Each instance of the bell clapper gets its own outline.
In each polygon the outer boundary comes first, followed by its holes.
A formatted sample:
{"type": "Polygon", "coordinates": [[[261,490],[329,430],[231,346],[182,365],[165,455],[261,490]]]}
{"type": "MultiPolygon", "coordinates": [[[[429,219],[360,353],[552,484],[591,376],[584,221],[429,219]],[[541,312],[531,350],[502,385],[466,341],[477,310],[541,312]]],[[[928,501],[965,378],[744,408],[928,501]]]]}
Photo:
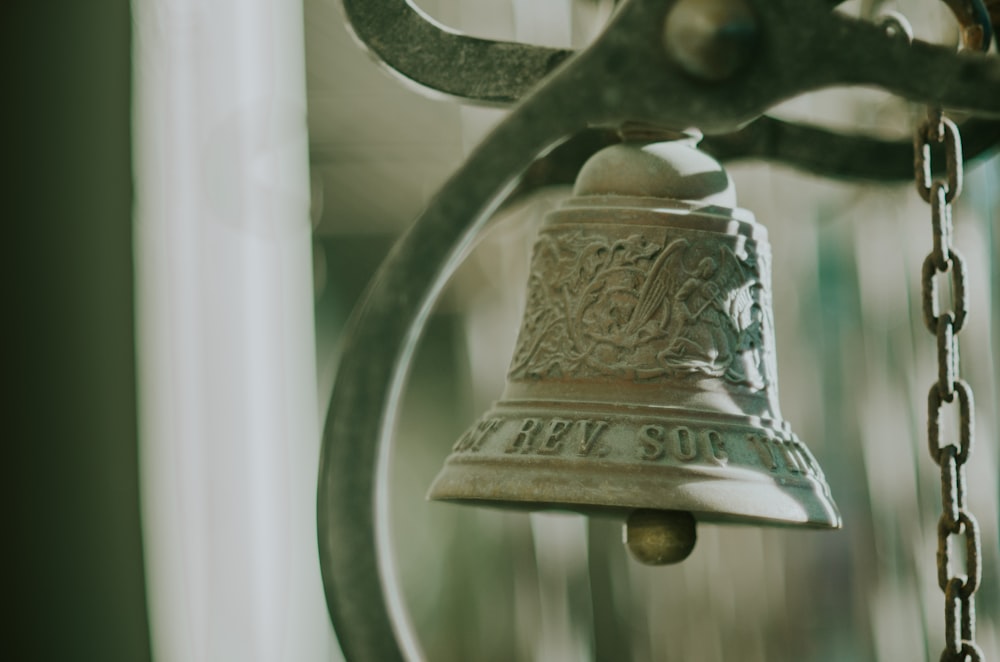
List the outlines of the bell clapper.
{"type": "Polygon", "coordinates": [[[690,512],[664,510],[638,509],[631,513],[623,526],[623,540],[633,557],[638,561],[647,565],[667,565],[681,562],[689,556],[695,545],[697,537],[694,517],[690,512]]]}

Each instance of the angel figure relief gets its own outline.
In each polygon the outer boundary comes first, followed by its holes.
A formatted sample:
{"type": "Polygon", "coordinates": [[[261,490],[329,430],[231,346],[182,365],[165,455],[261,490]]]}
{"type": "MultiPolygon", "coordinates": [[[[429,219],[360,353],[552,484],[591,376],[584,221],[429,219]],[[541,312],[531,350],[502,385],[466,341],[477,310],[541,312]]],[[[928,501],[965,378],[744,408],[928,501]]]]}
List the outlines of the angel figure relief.
{"type": "Polygon", "coordinates": [[[664,237],[661,244],[638,234],[615,240],[576,231],[542,238],[536,247],[529,284],[529,299],[510,374],[513,379],[554,377],[587,378],[613,375],[643,381],[674,379],[696,374],[714,376],[754,388],[763,388],[764,308],[759,300],[763,293],[752,254],[741,260],[731,248],[716,241],[664,237]]]}
{"type": "MultiPolygon", "coordinates": [[[[678,283],[664,303],[665,332],[664,349],[656,356],[671,372],[707,374],[757,389],[764,388],[764,310],[759,300],[762,291],[751,256],[741,261],[729,246],[721,245],[716,256],[706,254],[698,260],[694,269],[686,269],[682,258],[673,268],[673,280],[678,283]]],[[[656,274],[650,274],[650,279],[658,278],[656,274]]]]}

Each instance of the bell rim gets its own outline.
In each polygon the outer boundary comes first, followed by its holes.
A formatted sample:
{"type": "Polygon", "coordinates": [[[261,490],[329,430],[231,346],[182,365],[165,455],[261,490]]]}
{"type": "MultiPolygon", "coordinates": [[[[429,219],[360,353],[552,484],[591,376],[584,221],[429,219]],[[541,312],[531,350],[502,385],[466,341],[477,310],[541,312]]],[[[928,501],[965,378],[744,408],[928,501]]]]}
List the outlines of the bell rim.
{"type": "Polygon", "coordinates": [[[556,458],[459,458],[451,456],[427,492],[427,500],[492,507],[508,510],[577,512],[591,516],[622,517],[637,509],[676,510],[691,512],[699,522],[838,529],[842,527],[842,518],[825,482],[809,477],[777,480],[746,469],[698,467],[661,467],[625,466],[613,462],[594,464],[586,477],[567,470],[567,461],[556,458]],[[501,480],[497,480],[499,465],[505,465],[501,480]],[[600,486],[586,486],[590,477],[600,486]],[[619,498],[621,492],[628,492],[629,498],[619,498]]]}
{"type": "Polygon", "coordinates": [[[605,402],[500,400],[459,439],[431,487],[427,498],[526,509],[625,512],[642,508],[691,511],[708,520],[839,528],[840,516],[822,471],[812,454],[783,419],[700,410],[668,405],[651,406],[605,402]]]}

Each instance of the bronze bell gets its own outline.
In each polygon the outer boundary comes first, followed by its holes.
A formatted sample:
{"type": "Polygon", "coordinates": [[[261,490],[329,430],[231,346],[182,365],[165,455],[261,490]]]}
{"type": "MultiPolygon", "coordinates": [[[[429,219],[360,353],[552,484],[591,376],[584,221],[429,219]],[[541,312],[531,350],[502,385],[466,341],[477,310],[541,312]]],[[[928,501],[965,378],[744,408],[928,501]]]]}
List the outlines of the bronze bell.
{"type": "Polygon", "coordinates": [[[526,308],[502,398],[459,439],[429,491],[429,498],[507,507],[574,510],[590,514],[619,513],[629,517],[625,535],[633,554],[646,563],[674,562],[687,556],[694,544],[694,520],[768,524],[839,528],[840,516],[815,458],[782,418],[779,410],[770,280],[770,249],[765,228],[746,210],[737,208],[732,182],[720,164],[695,148],[699,137],[691,132],[653,143],[634,133],[623,142],[600,151],[583,166],[570,199],[546,218],[533,251],[526,308]]]}

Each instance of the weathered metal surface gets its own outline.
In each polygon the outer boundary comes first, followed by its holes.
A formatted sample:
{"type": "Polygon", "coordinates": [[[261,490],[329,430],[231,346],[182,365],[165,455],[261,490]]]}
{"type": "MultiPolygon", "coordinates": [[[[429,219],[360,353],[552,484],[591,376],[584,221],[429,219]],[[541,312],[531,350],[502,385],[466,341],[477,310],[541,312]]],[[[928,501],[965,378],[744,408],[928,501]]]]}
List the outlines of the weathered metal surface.
{"type": "Polygon", "coordinates": [[[436,92],[475,102],[490,104],[508,104],[520,100],[540,81],[574,52],[570,50],[477,38],[450,30],[436,23],[407,0],[342,0],[349,26],[373,56],[393,73],[412,83],[436,92]]]}
{"type": "MultiPolygon", "coordinates": [[[[985,114],[1000,115],[1000,62],[994,57],[964,53],[918,41],[908,44],[887,35],[875,25],[832,11],[828,0],[746,0],[757,20],[761,39],[747,75],[753,80],[729,91],[740,95],[742,104],[756,106],[759,114],[779,100],[806,91],[833,85],[872,84],[912,100],[985,114]]],[[[373,55],[398,74],[419,85],[474,102],[507,103],[518,101],[573,52],[519,43],[486,40],[463,35],[436,24],[405,0],[343,0],[346,14],[357,36],[373,55]]],[[[589,48],[593,79],[590,84],[612,84],[611,96],[643,79],[661,90],[653,101],[662,108],[660,116],[648,119],[675,126],[705,125],[691,108],[715,97],[706,86],[710,98],[691,104],[691,81],[684,70],[668,60],[661,37],[668,13],[676,3],[669,0],[625,0],[607,32],[597,41],[608,48],[589,48]],[[606,38],[623,30],[620,21],[642,16],[648,28],[624,41],[606,38]],[[664,121],[682,115],[680,123],[664,121]],[[615,70],[617,77],[606,77],[609,69],[615,70]],[[623,57],[633,66],[621,67],[623,57]]],[[[748,119],[739,108],[727,109],[723,105],[710,110],[712,123],[731,129],[748,119]]]]}
{"type": "Polygon", "coordinates": [[[752,12],[744,0],[678,0],[667,15],[663,35],[663,45],[673,60],[678,63],[685,72],[695,77],[710,81],[721,81],[730,77],[750,61],[760,36],[757,22],[752,12]]]}
{"type": "MultiPolygon", "coordinates": [[[[566,127],[600,124],[616,125],[627,119],[641,119],[667,126],[697,126],[711,133],[730,133],[780,101],[810,90],[839,85],[872,85],[913,100],[995,117],[1000,116],[1000,58],[974,53],[955,53],[947,48],[888,34],[879,26],[830,11],[831,3],[824,0],[747,0],[757,25],[752,49],[745,38],[716,51],[734,50],[747,61],[739,76],[716,83],[693,74],[699,63],[677,55],[674,44],[663,45],[663,34],[676,3],[660,0],[632,0],[625,2],[604,35],[576,60],[585,59],[576,69],[578,87],[565,91],[579,102],[569,109],[550,108],[550,112],[565,112],[566,127]]],[[[520,99],[571,55],[570,51],[472,38],[439,27],[404,0],[344,0],[345,10],[360,40],[394,72],[421,86],[473,102],[510,103],[520,99]]],[[[876,158],[841,159],[840,155],[857,151],[858,139],[828,132],[822,146],[806,142],[796,149],[772,151],[768,157],[824,174],[862,178],[874,169],[877,179],[887,179],[888,167],[850,168],[845,163],[897,163],[896,148],[866,141],[865,149],[876,158]]],[[[798,127],[770,124],[770,134],[798,135],[798,127]]],[[[741,64],[731,57],[727,66],[703,60],[701,67],[721,71],[741,64]]],[[[730,144],[751,146],[738,138],[730,144]]],[[[892,178],[904,177],[894,168],[892,178]]]]}
{"type": "Polygon", "coordinates": [[[509,506],[626,514],[637,509],[693,512],[699,520],[836,527],[841,524],[823,475],[810,453],[781,418],[778,403],[770,278],[770,252],[765,229],[736,204],[731,182],[722,167],[684,140],[667,143],[626,143],[605,148],[583,166],[572,198],[548,216],[535,245],[523,322],[501,400],[461,437],[430,491],[430,498],[509,506]]]}
{"type": "Polygon", "coordinates": [[[984,654],[975,641],[975,595],[982,578],[981,537],[978,522],[966,505],[966,473],[963,467],[970,459],[974,444],[974,405],[972,388],[960,375],[958,335],[968,319],[968,274],[963,257],[952,244],[952,202],[960,194],[962,186],[962,144],[957,126],[938,111],[931,111],[915,132],[915,177],[918,193],[931,207],[933,247],[924,262],[921,276],[924,323],[937,340],[938,377],[928,393],[928,438],[930,455],[941,470],[942,513],[938,525],[938,583],[945,596],[945,648],[940,659],[950,662],[981,661],[984,654]],[[959,433],[957,442],[942,443],[941,416],[945,403],[958,404],[959,433]],[[946,177],[931,179],[931,147],[935,143],[945,143],[946,177]],[[942,310],[936,278],[940,274],[951,278],[952,301],[950,310],[942,310]],[[954,538],[964,538],[963,575],[953,569],[951,544],[954,538]]]}
{"type": "MultiPolygon", "coordinates": [[[[755,159],[779,162],[822,176],[844,179],[892,182],[912,179],[914,156],[912,140],[886,140],[868,136],[839,134],[819,127],[789,123],[765,116],[730,134],[706,136],[701,148],[723,162],[747,159],[755,159]]],[[[965,144],[964,159],[968,162],[990,153],[1000,144],[1000,122],[974,118],[961,123],[965,144]]],[[[944,158],[933,161],[934,175],[944,171],[944,158]]],[[[935,152],[943,151],[943,147],[935,146],[935,152]]]]}

